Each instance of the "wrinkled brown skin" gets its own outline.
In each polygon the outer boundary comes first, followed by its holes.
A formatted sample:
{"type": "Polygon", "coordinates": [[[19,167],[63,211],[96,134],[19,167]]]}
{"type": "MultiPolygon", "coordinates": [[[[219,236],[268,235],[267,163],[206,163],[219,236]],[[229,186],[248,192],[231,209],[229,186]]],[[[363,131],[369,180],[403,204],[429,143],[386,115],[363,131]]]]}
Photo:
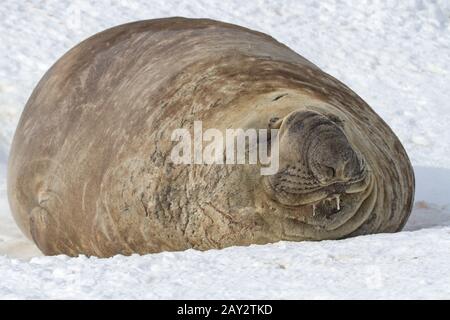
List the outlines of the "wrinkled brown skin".
{"type": "Polygon", "coordinates": [[[106,30],[84,41],[69,51],[47,72],[30,97],[17,128],[10,155],[8,181],[8,195],[13,214],[22,231],[33,240],[44,254],[90,255],[105,257],[117,254],[148,253],[196,248],[202,250],[238,245],[261,244],[285,240],[311,240],[336,239],[364,234],[400,231],[410,214],[414,192],[414,177],[410,162],[401,143],[384,121],[359,97],[346,86],[271,37],[239,26],[203,19],[168,18],[131,23],[106,30]],[[179,128],[192,128],[194,120],[203,120],[203,128],[266,128],[280,118],[276,125],[280,130],[280,168],[289,174],[289,161],[305,175],[296,175],[299,185],[318,183],[294,152],[296,142],[307,139],[288,127],[289,123],[301,126],[302,114],[309,111],[330,117],[329,128],[339,137],[322,143],[329,146],[334,140],[353,157],[355,165],[345,170],[345,154],[325,152],[322,145],[310,158],[327,164],[316,168],[324,174],[342,173],[357,174],[359,157],[365,161],[364,190],[355,195],[345,194],[345,185],[332,191],[341,194],[342,212],[333,213],[324,206],[318,206],[314,215],[311,205],[284,206],[283,201],[296,201],[296,193],[283,195],[283,177],[261,177],[258,165],[174,165],[170,159],[170,152],[176,142],[170,142],[172,130],[179,128]],[[270,180],[281,189],[272,190],[268,187],[270,180]],[[282,121],[292,116],[294,122],[282,121]]]}

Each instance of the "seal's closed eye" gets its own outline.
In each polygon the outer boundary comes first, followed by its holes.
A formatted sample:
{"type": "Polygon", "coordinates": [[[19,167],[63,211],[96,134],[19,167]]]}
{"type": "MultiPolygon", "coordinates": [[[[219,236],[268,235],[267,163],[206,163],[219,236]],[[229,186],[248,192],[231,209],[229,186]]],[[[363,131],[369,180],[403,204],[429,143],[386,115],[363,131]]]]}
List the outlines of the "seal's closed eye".
{"type": "Polygon", "coordinates": [[[332,121],[338,125],[342,127],[343,127],[344,123],[344,121],[342,119],[337,116],[333,114],[330,113],[325,115],[332,121]]]}
{"type": "Polygon", "coordinates": [[[280,128],[282,123],[282,119],[279,119],[281,118],[274,116],[276,117],[272,117],[269,121],[268,126],[269,129],[278,129],[280,128]]]}

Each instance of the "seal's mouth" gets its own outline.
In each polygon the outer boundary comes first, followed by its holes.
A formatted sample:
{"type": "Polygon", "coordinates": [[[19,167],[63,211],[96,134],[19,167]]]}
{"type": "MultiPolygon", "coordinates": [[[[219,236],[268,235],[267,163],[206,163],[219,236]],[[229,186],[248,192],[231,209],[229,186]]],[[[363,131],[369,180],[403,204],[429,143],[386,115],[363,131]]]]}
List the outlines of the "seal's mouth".
{"type": "Polygon", "coordinates": [[[276,212],[278,216],[328,230],[332,230],[342,225],[356,213],[360,205],[373,188],[373,178],[370,172],[366,171],[364,175],[355,180],[344,183],[336,183],[323,187],[319,187],[306,193],[296,193],[288,192],[272,185],[270,179],[265,179],[263,183],[265,192],[268,197],[269,206],[277,209],[271,212],[276,212]]]}
{"type": "Polygon", "coordinates": [[[334,194],[327,197],[311,202],[301,204],[297,205],[293,205],[279,204],[284,208],[290,210],[297,211],[301,208],[305,208],[309,207],[309,210],[314,218],[317,214],[327,212],[326,216],[331,216],[340,212],[343,207],[341,204],[341,198],[344,197],[340,194],[334,194]]]}
{"type": "Polygon", "coordinates": [[[340,196],[344,194],[351,194],[360,192],[366,189],[368,184],[368,172],[364,170],[356,177],[348,181],[331,183],[325,186],[309,182],[303,182],[302,186],[298,186],[298,182],[286,176],[283,176],[277,179],[264,179],[263,183],[266,192],[271,199],[288,208],[294,208],[300,206],[319,204],[324,201],[329,201],[333,200],[336,204],[336,208],[340,208],[340,196]]]}

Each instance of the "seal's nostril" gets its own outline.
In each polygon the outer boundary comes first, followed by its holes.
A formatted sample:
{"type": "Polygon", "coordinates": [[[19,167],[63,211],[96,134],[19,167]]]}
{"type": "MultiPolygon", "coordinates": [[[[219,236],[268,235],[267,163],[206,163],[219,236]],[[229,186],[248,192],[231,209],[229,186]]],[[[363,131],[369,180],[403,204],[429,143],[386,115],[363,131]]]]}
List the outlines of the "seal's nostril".
{"type": "Polygon", "coordinates": [[[364,160],[362,158],[358,157],[356,153],[354,153],[350,159],[346,163],[344,168],[343,169],[343,173],[345,177],[351,178],[360,175],[363,169],[363,164],[364,160]]]}
{"type": "Polygon", "coordinates": [[[336,175],[336,171],[335,168],[328,166],[323,166],[323,171],[325,176],[331,179],[332,177],[333,179],[336,175]]]}
{"type": "Polygon", "coordinates": [[[337,178],[338,178],[344,181],[350,180],[352,177],[352,169],[348,170],[350,165],[350,161],[343,161],[340,166],[339,169],[337,176],[337,178]]]}
{"type": "Polygon", "coordinates": [[[358,171],[359,166],[355,162],[352,156],[351,157],[347,157],[326,147],[321,150],[323,150],[321,156],[317,158],[314,166],[313,164],[313,170],[315,167],[315,173],[317,177],[320,181],[330,183],[337,181],[346,181],[350,180],[355,176],[358,171]]]}
{"type": "Polygon", "coordinates": [[[348,177],[346,168],[347,166],[347,162],[339,162],[339,161],[334,165],[322,165],[322,170],[323,176],[327,178],[327,179],[334,180],[336,179],[341,180],[346,180],[348,177]]]}

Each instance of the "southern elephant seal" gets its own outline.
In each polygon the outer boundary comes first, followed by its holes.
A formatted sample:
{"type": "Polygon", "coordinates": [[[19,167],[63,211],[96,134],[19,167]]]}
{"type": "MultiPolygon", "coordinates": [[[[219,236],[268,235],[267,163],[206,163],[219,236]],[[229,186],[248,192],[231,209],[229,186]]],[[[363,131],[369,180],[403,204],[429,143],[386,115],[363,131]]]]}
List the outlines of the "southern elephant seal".
{"type": "Polygon", "coordinates": [[[99,33],[77,45],[56,62],[37,85],[24,110],[15,135],[10,155],[8,178],[8,195],[13,214],[22,231],[33,240],[44,254],[91,255],[105,257],[117,254],[147,253],[195,248],[202,250],[238,245],[261,244],[284,240],[311,240],[334,239],[373,233],[399,231],[405,223],[413,206],[414,176],[410,162],[399,140],[383,120],[353,91],[287,47],[267,35],[234,25],[206,19],[167,18],[129,23],[99,33]],[[172,133],[179,128],[192,129],[195,121],[201,121],[203,128],[216,128],[220,133],[230,128],[277,130],[278,171],[271,175],[260,175],[261,164],[175,164],[170,156],[176,142],[171,139],[172,133]]]}

